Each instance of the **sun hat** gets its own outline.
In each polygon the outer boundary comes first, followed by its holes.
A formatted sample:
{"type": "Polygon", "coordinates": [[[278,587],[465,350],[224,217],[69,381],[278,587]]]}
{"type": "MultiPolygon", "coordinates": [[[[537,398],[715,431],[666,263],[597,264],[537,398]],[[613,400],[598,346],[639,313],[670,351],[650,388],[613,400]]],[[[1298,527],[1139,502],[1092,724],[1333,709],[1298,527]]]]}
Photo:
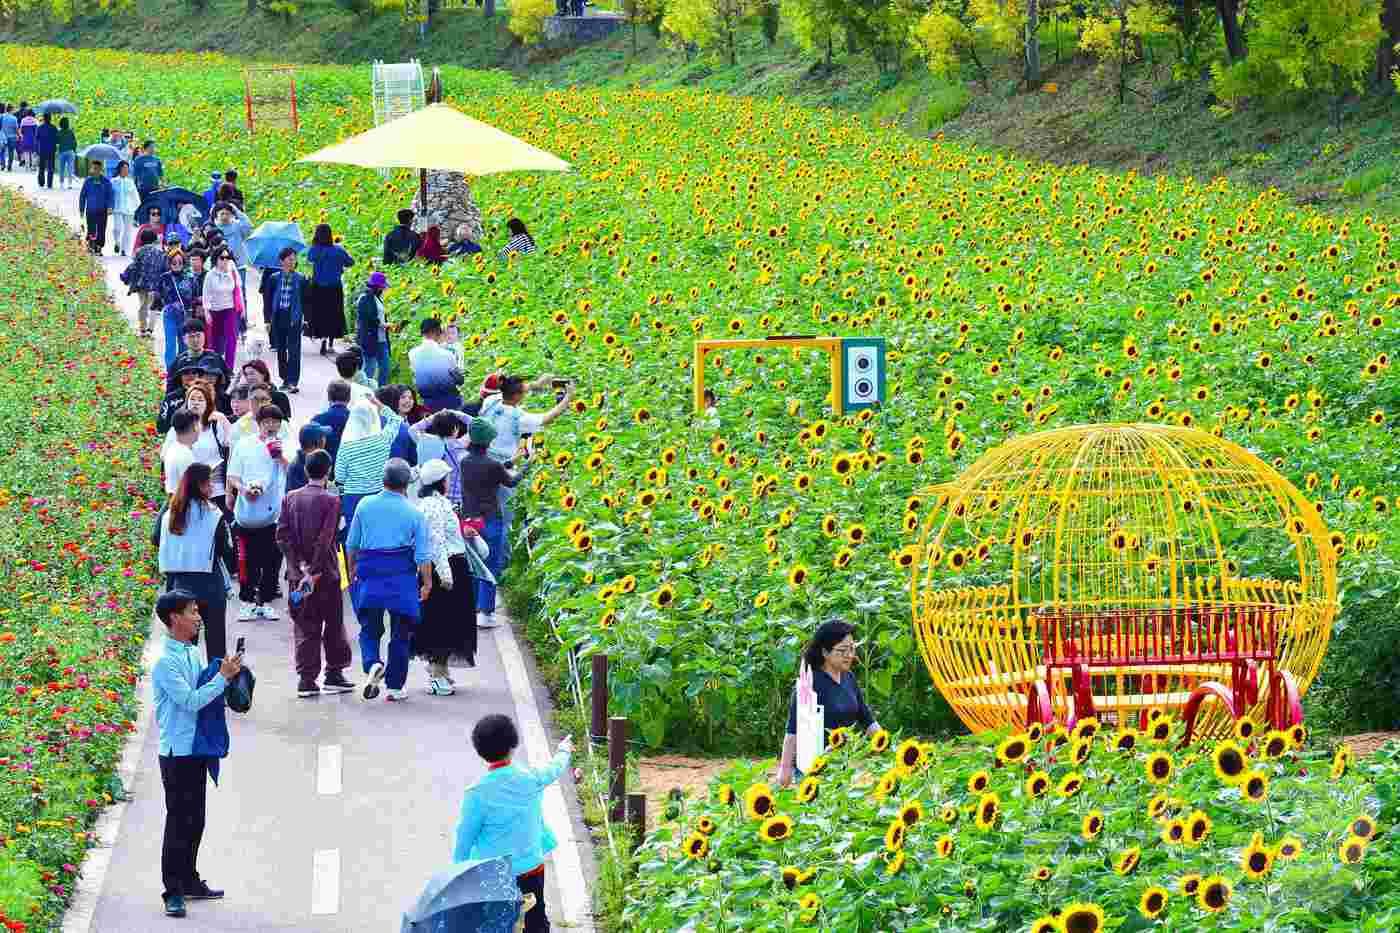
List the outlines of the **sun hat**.
{"type": "Polygon", "coordinates": [[[497,434],[496,428],[489,422],[480,418],[474,418],[469,427],[468,434],[470,443],[476,445],[489,445],[495,438],[497,434]]]}
{"type": "Polygon", "coordinates": [[[419,467],[419,481],[422,486],[431,486],[446,478],[451,472],[449,465],[442,459],[436,458],[419,467]]]}
{"type": "Polygon", "coordinates": [[[480,392],[482,398],[500,391],[500,382],[501,376],[499,372],[492,372],[484,378],[480,392]]]}
{"type": "Polygon", "coordinates": [[[368,288],[387,288],[387,279],[383,272],[375,271],[370,274],[367,281],[368,288]]]}

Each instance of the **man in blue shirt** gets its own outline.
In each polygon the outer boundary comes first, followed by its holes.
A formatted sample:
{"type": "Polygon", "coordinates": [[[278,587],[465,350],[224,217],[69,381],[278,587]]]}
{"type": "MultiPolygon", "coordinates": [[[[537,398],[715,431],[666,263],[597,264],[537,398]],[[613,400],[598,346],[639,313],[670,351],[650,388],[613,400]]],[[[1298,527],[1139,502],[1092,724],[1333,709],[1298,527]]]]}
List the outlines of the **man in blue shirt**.
{"type": "Polygon", "coordinates": [[[164,651],[153,670],[154,704],[159,733],[159,763],[167,810],[161,860],[166,915],[174,917],[185,917],[185,898],[197,900],[222,898],[224,891],[214,889],[198,876],[196,861],[205,822],[206,778],[211,759],[193,754],[199,711],[222,696],[226,686],[241,671],[241,657],[220,659],[219,670],[203,686],[197,683],[205,664],[197,644],[201,621],[197,599],[192,593],[176,590],[161,595],[156,601],[156,613],[167,629],[164,651]]]}
{"type": "Polygon", "coordinates": [[[144,143],[141,154],[135,157],[130,168],[143,203],[153,191],[161,186],[163,175],[163,164],[156,154],[155,141],[147,139],[144,143]]]}
{"type": "Polygon", "coordinates": [[[3,145],[4,171],[13,171],[14,158],[17,151],[20,133],[18,118],[11,110],[10,105],[6,104],[0,109],[0,136],[4,137],[0,141],[3,145]]]}
{"type": "Polygon", "coordinates": [[[425,407],[434,412],[445,409],[460,410],[464,404],[459,389],[465,378],[452,351],[442,345],[444,334],[440,321],[435,318],[426,318],[420,325],[422,343],[409,351],[409,361],[416,387],[425,407]]]}
{"type": "Polygon", "coordinates": [[[91,252],[99,256],[105,246],[107,222],[114,206],[114,191],[111,182],[103,173],[102,164],[94,159],[89,161],[89,176],[84,182],[79,193],[78,205],[79,213],[85,217],[88,246],[91,252]]]}
{"type": "Polygon", "coordinates": [[[406,492],[411,480],[411,466],[401,458],[391,458],[385,465],[382,492],[364,498],[355,509],[345,545],[347,569],[351,583],[352,603],[361,627],[359,637],[362,662],[367,679],[361,695],[365,701],[377,698],[381,679],[388,686],[387,701],[407,700],[406,683],[413,626],[418,622],[420,602],[427,599],[432,589],[432,554],[426,517],[407,499],[406,492]],[[387,668],[380,660],[380,643],[384,633],[384,612],[390,613],[391,625],[387,668]]]}

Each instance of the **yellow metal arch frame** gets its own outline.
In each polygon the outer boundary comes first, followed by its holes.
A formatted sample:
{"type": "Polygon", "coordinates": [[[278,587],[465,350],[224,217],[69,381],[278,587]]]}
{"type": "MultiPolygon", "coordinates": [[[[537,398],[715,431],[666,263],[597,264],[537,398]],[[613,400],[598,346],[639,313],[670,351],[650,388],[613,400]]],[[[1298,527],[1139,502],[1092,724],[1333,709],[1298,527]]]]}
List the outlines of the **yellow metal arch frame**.
{"type": "Polygon", "coordinates": [[[771,337],[760,339],[702,339],[695,342],[693,370],[694,384],[694,408],[697,413],[704,411],[705,365],[707,356],[713,352],[748,349],[799,349],[804,348],[824,351],[829,355],[833,406],[837,415],[845,414],[842,389],[841,338],[831,337],[771,337]]]}

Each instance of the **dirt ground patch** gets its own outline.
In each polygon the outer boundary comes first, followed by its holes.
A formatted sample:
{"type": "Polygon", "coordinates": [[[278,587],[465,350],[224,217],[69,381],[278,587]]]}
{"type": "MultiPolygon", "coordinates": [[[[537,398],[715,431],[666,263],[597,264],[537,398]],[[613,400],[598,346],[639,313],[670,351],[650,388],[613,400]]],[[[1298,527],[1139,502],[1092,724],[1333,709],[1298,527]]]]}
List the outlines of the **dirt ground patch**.
{"type": "Polygon", "coordinates": [[[1342,740],[1350,745],[1354,754],[1359,757],[1368,757],[1389,741],[1400,737],[1399,731],[1364,733],[1346,737],[1342,740]]]}
{"type": "Polygon", "coordinates": [[[712,779],[731,764],[731,759],[705,759],[674,755],[662,755],[642,759],[638,765],[640,790],[647,798],[647,827],[649,831],[657,826],[664,816],[667,800],[673,790],[678,788],[685,793],[692,796],[705,794],[712,779]]]}

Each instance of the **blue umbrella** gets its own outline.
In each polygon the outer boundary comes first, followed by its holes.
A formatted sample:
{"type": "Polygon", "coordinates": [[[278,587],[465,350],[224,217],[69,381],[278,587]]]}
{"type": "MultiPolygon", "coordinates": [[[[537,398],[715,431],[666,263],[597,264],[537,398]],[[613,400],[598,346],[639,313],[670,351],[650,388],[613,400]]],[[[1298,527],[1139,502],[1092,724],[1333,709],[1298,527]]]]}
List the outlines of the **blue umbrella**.
{"type": "Polygon", "coordinates": [[[290,247],[300,253],[306,249],[306,244],[298,224],[294,222],[269,221],[259,225],[245,241],[248,252],[250,265],[260,268],[275,268],[279,265],[278,255],[283,248],[290,247]]]}
{"type": "Polygon", "coordinates": [[[92,144],[80,151],[79,155],[91,161],[119,161],[123,155],[113,146],[104,143],[92,144]]]}
{"type": "Polygon", "coordinates": [[[51,99],[42,102],[35,107],[35,113],[42,114],[59,113],[74,114],[78,114],[78,108],[72,103],[65,99],[51,99]]]}
{"type": "Polygon", "coordinates": [[[519,916],[522,896],[507,857],[458,863],[450,866],[433,877],[412,909],[404,915],[400,933],[512,933],[519,916]]]}

